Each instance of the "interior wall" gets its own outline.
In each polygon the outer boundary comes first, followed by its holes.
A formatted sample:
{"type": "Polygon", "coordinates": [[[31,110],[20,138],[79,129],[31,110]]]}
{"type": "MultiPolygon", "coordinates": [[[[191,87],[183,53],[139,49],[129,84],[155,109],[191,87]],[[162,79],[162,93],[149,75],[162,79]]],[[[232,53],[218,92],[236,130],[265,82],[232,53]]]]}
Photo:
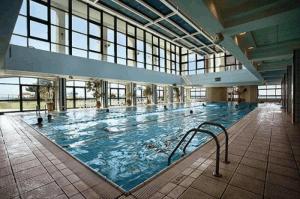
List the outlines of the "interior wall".
{"type": "Polygon", "coordinates": [[[227,101],[227,87],[211,87],[207,88],[207,94],[206,92],[207,97],[206,97],[208,102],[223,102],[227,101]]]}
{"type": "Polygon", "coordinates": [[[241,91],[245,91],[240,94],[240,97],[242,101],[256,103],[258,100],[258,87],[255,85],[251,85],[249,86],[240,86],[239,89],[241,91]]]}

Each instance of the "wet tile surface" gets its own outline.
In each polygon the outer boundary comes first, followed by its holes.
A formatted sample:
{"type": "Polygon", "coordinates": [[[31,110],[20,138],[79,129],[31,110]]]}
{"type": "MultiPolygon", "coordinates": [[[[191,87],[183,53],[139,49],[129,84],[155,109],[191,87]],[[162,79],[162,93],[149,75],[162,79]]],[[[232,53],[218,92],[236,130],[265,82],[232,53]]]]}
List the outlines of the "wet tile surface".
{"type": "MultiPolygon", "coordinates": [[[[300,178],[299,174],[300,158],[300,131],[299,126],[291,125],[289,117],[282,111],[278,105],[266,104],[253,111],[229,129],[229,156],[230,164],[220,163],[220,172],[223,177],[215,177],[211,174],[215,168],[215,148],[214,143],[210,142],[152,180],[127,195],[117,190],[94,174],[86,175],[88,171],[76,166],[77,162],[28,126],[17,119],[9,116],[0,116],[0,198],[55,198],[59,199],[70,198],[74,199],[97,198],[144,199],[148,198],[155,199],[169,199],[182,198],[186,199],[241,198],[300,198],[300,178]]],[[[221,160],[224,160],[224,144],[221,148],[221,160]]],[[[218,136],[223,144],[224,137],[218,136]]]]}

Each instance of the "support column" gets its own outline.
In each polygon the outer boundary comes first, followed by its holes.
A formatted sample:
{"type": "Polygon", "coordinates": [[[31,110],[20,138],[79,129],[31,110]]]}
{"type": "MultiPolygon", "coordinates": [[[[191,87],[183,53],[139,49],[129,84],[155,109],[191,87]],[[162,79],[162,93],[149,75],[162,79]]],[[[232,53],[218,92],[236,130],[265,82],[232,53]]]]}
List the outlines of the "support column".
{"type": "Polygon", "coordinates": [[[163,97],[164,101],[164,104],[167,104],[168,102],[168,87],[167,86],[163,86],[164,93],[163,91],[164,99],[163,97]]]}
{"type": "Polygon", "coordinates": [[[103,108],[107,108],[108,106],[108,82],[103,80],[102,83],[102,99],[101,97],[102,103],[101,103],[103,107],[103,108]]]}
{"type": "Polygon", "coordinates": [[[168,103],[173,103],[173,86],[168,86],[168,103]]]}
{"type": "Polygon", "coordinates": [[[181,103],[185,103],[185,89],[182,85],[180,88],[180,101],[181,103]]]}
{"type": "Polygon", "coordinates": [[[135,106],[137,105],[136,91],[137,87],[136,88],[136,83],[132,83],[132,105],[135,106]]]}
{"type": "Polygon", "coordinates": [[[191,102],[191,98],[190,91],[191,93],[191,88],[185,88],[185,101],[186,103],[190,103],[191,102]]]}
{"type": "Polygon", "coordinates": [[[67,110],[66,86],[66,79],[64,78],[57,78],[57,80],[55,82],[55,87],[57,88],[55,92],[55,96],[56,110],[61,111],[63,111],[67,110]]]}
{"type": "Polygon", "coordinates": [[[241,92],[240,97],[241,101],[247,102],[251,102],[256,103],[258,100],[258,95],[257,97],[258,90],[256,85],[252,85],[250,86],[242,86],[238,87],[238,90],[241,92]]]}
{"type": "Polygon", "coordinates": [[[293,110],[293,122],[296,123],[300,123],[300,49],[294,51],[293,77],[292,79],[293,81],[292,87],[293,92],[293,96],[292,97],[294,102],[293,105],[294,105],[293,110]]]}
{"type": "Polygon", "coordinates": [[[227,88],[225,87],[211,87],[207,88],[207,101],[210,102],[226,102],[227,100],[227,88]]]}
{"type": "Polygon", "coordinates": [[[157,104],[157,86],[154,84],[152,84],[152,102],[153,104],[157,104]]]}

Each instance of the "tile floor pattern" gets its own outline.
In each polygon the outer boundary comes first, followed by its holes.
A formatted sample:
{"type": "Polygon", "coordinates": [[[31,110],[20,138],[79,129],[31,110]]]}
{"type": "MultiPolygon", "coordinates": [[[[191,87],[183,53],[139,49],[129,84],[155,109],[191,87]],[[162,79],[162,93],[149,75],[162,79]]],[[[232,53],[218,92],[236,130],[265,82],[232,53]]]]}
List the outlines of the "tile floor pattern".
{"type": "MultiPolygon", "coordinates": [[[[145,185],[128,196],[123,195],[118,198],[133,198],[169,199],[180,198],[184,199],[219,198],[239,199],[256,198],[300,198],[300,128],[291,124],[290,119],[277,105],[268,104],[260,107],[244,118],[244,126],[237,131],[234,127],[236,133],[230,133],[229,158],[230,164],[221,163],[220,168],[221,178],[213,177],[212,173],[215,164],[214,160],[215,154],[211,153],[207,156],[199,157],[196,161],[188,162],[187,167],[181,172],[177,173],[164,184],[156,187],[146,194],[143,188],[151,185],[145,185]]],[[[62,162],[42,145],[31,137],[26,136],[19,131],[16,124],[11,117],[0,116],[0,198],[101,198],[98,194],[87,185],[62,162]]]]}

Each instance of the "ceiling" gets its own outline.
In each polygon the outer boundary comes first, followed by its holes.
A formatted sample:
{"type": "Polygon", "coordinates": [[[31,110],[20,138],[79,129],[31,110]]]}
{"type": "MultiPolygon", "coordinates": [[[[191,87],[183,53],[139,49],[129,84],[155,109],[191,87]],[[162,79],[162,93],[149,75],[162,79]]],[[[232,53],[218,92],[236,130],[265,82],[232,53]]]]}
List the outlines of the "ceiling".
{"type": "Polygon", "coordinates": [[[188,5],[185,0],[168,0],[196,24],[201,26],[212,35],[222,35],[223,40],[220,41],[220,44],[246,65],[249,71],[259,79],[267,83],[280,83],[284,73],[286,72],[287,66],[292,64],[293,50],[300,48],[300,0],[238,0],[207,0],[191,1],[188,5]]]}
{"type": "Polygon", "coordinates": [[[233,34],[229,34],[232,38],[237,37],[239,47],[244,52],[263,77],[266,83],[280,83],[283,76],[286,71],[287,66],[292,64],[293,50],[300,47],[300,1],[296,0],[262,0],[258,1],[248,0],[237,1],[231,0],[224,0],[222,1],[213,1],[219,12],[220,20],[225,29],[222,31],[226,34],[226,30],[232,30],[235,26],[236,30],[233,34]]]}
{"type": "Polygon", "coordinates": [[[159,35],[168,40],[203,55],[220,52],[224,50],[214,43],[213,38],[199,26],[195,26],[191,21],[181,14],[178,10],[165,0],[81,0],[92,5],[97,6],[117,16],[132,20],[134,24],[149,31],[159,35]]]}

